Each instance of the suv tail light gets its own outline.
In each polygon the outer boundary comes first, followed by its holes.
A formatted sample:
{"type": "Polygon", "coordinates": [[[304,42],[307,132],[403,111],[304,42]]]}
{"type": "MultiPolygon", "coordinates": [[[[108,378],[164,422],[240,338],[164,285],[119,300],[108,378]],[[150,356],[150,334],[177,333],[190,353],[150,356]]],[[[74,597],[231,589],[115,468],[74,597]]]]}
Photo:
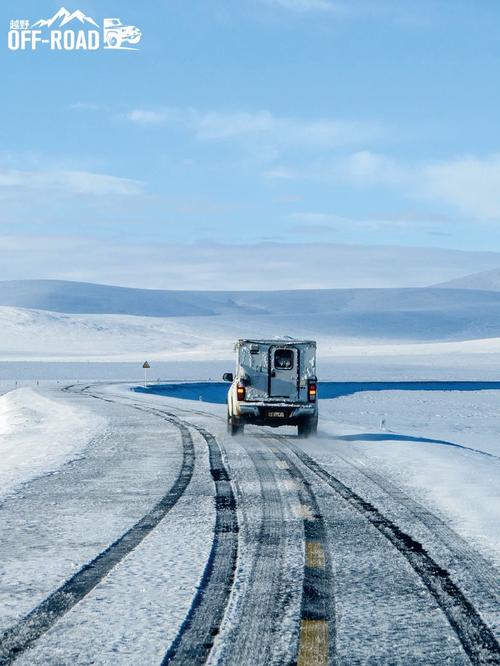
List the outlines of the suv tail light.
{"type": "Polygon", "coordinates": [[[238,383],[237,388],[237,400],[240,401],[244,401],[246,396],[246,390],[244,385],[238,383]]]}
{"type": "Polygon", "coordinates": [[[315,382],[309,382],[308,387],[308,401],[311,402],[315,402],[317,398],[317,383],[315,382]]]}

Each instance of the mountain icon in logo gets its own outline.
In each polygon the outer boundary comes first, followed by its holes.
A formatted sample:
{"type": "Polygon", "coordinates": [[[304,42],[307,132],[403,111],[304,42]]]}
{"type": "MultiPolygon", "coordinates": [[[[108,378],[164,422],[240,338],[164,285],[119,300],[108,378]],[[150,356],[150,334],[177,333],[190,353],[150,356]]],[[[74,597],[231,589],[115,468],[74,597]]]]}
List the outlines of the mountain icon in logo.
{"type": "Polygon", "coordinates": [[[57,27],[62,27],[74,20],[78,20],[82,24],[88,23],[96,27],[99,27],[95,20],[90,17],[85,15],[82,11],[78,10],[70,12],[63,6],[54,16],[48,19],[41,19],[33,24],[30,28],[45,27],[51,28],[59,20],[57,27]]]}

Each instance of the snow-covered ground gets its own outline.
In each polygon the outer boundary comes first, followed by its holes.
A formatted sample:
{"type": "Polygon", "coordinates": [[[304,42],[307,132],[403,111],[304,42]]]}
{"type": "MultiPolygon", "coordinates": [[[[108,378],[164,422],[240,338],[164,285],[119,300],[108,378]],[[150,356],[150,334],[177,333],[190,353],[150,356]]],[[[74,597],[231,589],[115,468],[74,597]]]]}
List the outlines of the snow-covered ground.
{"type": "MultiPolygon", "coordinates": [[[[368,469],[378,470],[439,516],[500,567],[500,440],[499,435],[500,391],[392,391],[360,392],[331,400],[321,400],[319,438],[300,443],[323,464],[338,473],[339,455],[346,455],[368,469]]],[[[194,409],[225,418],[225,405],[221,405],[136,393],[133,399],[161,405],[167,402],[187,410],[194,409]]],[[[106,392],[126,397],[129,387],[125,385],[102,387],[106,392]]],[[[275,432],[288,432],[286,428],[275,432]]]]}
{"type": "MultiPolygon", "coordinates": [[[[375,319],[388,317],[388,313],[352,312],[341,315],[336,312],[306,315],[225,315],[194,317],[140,317],[125,315],[69,315],[51,312],[0,307],[1,343],[0,361],[59,362],[136,362],[144,358],[161,362],[217,360],[231,358],[235,340],[241,337],[273,337],[281,335],[316,339],[323,358],[391,356],[431,356],[465,354],[473,355],[496,354],[500,351],[500,296],[489,321],[490,335],[487,325],[479,319],[473,323],[467,308],[460,312],[461,328],[456,333],[458,339],[448,340],[443,325],[434,323],[434,333],[429,312],[415,313],[412,318],[422,317],[418,329],[406,321],[407,313],[392,313],[393,325],[375,319]],[[343,318],[343,331],[339,329],[339,318],[343,318]],[[380,327],[380,333],[372,330],[380,327]]],[[[444,320],[447,312],[432,315],[444,320]]]]}
{"type": "MultiPolygon", "coordinates": [[[[472,543],[500,566],[500,440],[499,435],[500,391],[459,392],[455,391],[382,391],[360,393],[322,402],[321,408],[321,435],[331,436],[336,448],[355,455],[364,465],[388,475],[400,486],[439,515],[468,541],[472,543]]],[[[329,452],[323,437],[318,444],[311,444],[311,449],[323,459],[328,459],[329,452]]]]}
{"type": "MultiPolygon", "coordinates": [[[[279,617],[279,631],[272,639],[280,650],[293,646],[299,627],[302,574],[304,570],[304,506],[287,465],[274,459],[272,440],[256,438],[257,429],[248,427],[244,438],[226,435],[225,405],[130,392],[131,384],[100,384],[83,391],[84,384],[65,393],[54,383],[51,388],[23,389],[1,398],[36,403],[40,399],[62,409],[61,420],[68,434],[82,415],[109,423],[103,436],[94,437],[84,456],[69,466],[59,460],[59,474],[42,475],[5,499],[2,515],[6,525],[2,556],[8,586],[0,607],[0,627],[10,627],[135,524],[172,486],[182,462],[181,439],[175,425],[162,419],[161,406],[191,427],[196,454],[192,481],[162,522],[47,631],[18,660],[20,664],[87,663],[108,664],[160,663],[190,608],[210,552],[216,511],[206,445],[196,427],[212,433],[219,440],[234,484],[240,521],[238,562],[226,617],[218,636],[218,649],[227,651],[225,663],[248,663],[231,658],[246,625],[255,613],[265,626],[279,617]],[[259,604],[264,598],[272,610],[282,597],[289,615],[266,615],[259,604]],[[259,541],[267,514],[279,541],[259,541]],[[275,582],[283,597],[268,593],[276,570],[282,572],[275,582]],[[252,580],[257,562],[268,578],[252,580]]],[[[414,539],[442,566],[446,568],[496,632],[497,609],[489,605],[483,579],[475,586],[474,572],[442,535],[464,540],[467,553],[477,556],[477,566],[499,564],[500,491],[498,482],[500,446],[496,440],[496,405],[500,391],[456,392],[379,391],[322,401],[318,438],[297,440],[294,428],[267,432],[268,436],[291,434],[289,443],[274,441],[277,448],[297,445],[414,539]],[[424,509],[432,519],[426,524],[420,520],[424,509]],[[373,472],[379,473],[382,484],[373,483],[373,472]]],[[[420,663],[468,663],[445,618],[407,561],[361,514],[313,474],[307,475],[328,525],[327,545],[332,564],[339,652],[345,663],[365,663],[368,654],[379,663],[388,663],[392,654],[420,663]]],[[[30,428],[16,430],[27,441],[30,428]]],[[[261,634],[255,633],[248,639],[258,644],[261,634]]]]}
{"type": "Polygon", "coordinates": [[[5,495],[20,485],[34,478],[54,471],[66,462],[79,456],[90,440],[105,428],[106,420],[88,409],[68,405],[40,393],[33,389],[26,387],[0,395],[0,495],[5,495]]]}

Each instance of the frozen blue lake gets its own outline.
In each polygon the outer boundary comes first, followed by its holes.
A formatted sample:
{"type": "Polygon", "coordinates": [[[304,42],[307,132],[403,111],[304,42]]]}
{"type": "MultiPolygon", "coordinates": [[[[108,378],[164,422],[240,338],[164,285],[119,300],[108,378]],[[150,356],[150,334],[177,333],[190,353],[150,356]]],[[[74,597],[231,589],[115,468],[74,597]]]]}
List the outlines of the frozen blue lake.
{"type": "MultiPolygon", "coordinates": [[[[333,399],[339,397],[367,391],[386,391],[390,390],[417,391],[461,391],[500,390],[500,382],[488,381],[402,381],[398,382],[319,382],[319,399],[333,399]]],[[[219,404],[225,404],[229,384],[222,382],[187,382],[183,383],[169,383],[152,385],[147,387],[138,387],[134,390],[138,392],[161,395],[176,398],[209,402],[219,404]]]]}

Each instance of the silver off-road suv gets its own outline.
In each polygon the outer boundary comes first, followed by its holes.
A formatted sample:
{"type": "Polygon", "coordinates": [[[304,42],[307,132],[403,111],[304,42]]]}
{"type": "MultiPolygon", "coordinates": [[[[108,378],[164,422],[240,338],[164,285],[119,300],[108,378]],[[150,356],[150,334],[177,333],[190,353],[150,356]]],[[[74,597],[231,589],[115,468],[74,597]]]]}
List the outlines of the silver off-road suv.
{"type": "Polygon", "coordinates": [[[233,435],[242,434],[245,424],[265,425],[275,427],[284,425],[297,426],[299,437],[307,437],[316,433],[318,421],[318,409],[316,363],[316,343],[312,341],[303,341],[287,338],[272,340],[253,340],[241,339],[236,343],[237,365],[235,374],[225,373],[222,379],[232,383],[227,396],[228,416],[228,431],[233,435]]]}

